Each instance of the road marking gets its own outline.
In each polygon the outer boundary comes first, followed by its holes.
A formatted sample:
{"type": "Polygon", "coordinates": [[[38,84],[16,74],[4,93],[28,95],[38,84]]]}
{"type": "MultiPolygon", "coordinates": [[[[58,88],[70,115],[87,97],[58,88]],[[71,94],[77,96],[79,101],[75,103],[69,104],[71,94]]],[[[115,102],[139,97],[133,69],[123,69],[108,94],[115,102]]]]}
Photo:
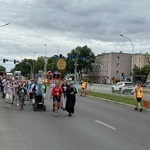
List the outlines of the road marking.
{"type": "Polygon", "coordinates": [[[95,120],[96,122],[105,126],[113,130],[115,130],[117,129],[105,123],[98,120],[95,120]]]}

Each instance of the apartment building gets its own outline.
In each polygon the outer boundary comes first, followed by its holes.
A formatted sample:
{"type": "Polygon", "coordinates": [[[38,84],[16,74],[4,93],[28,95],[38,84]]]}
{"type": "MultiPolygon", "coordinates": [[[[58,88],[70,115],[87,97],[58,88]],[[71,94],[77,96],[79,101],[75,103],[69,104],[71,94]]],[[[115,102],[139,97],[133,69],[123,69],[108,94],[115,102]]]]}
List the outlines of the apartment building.
{"type": "Polygon", "coordinates": [[[133,60],[131,61],[133,61],[132,65],[132,69],[134,65],[135,67],[135,65],[140,68],[141,68],[149,64],[150,60],[150,54],[146,53],[147,54],[137,53],[133,55],[133,60]]]}
{"type": "Polygon", "coordinates": [[[122,80],[122,76],[128,77],[131,78],[131,74],[132,54],[127,53],[123,53],[121,50],[120,52],[116,52],[106,53],[99,54],[96,56],[95,63],[93,63],[93,71],[89,73],[88,74],[89,79],[94,83],[111,84],[113,80],[114,81],[118,81],[122,80]]]}

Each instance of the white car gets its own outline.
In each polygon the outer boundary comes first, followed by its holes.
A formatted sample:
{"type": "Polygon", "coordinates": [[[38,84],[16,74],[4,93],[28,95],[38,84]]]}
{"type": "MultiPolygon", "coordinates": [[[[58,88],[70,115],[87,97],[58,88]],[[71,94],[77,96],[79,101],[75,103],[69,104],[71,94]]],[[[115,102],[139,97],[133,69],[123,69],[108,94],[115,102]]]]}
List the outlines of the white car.
{"type": "Polygon", "coordinates": [[[126,92],[131,93],[134,89],[135,88],[133,83],[131,82],[120,82],[116,83],[116,84],[112,86],[112,93],[117,92],[121,93],[119,94],[124,94],[126,92]]]}

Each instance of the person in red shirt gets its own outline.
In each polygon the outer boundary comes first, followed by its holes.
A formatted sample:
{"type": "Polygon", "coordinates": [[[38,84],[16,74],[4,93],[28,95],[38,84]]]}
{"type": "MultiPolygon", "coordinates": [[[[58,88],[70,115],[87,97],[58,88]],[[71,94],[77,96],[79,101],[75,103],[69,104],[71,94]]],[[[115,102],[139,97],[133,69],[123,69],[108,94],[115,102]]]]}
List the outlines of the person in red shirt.
{"type": "Polygon", "coordinates": [[[63,91],[61,86],[59,82],[55,83],[55,85],[52,89],[53,102],[55,107],[54,106],[55,109],[54,111],[55,113],[56,118],[58,115],[58,110],[60,109],[61,105],[61,98],[63,91]]]}

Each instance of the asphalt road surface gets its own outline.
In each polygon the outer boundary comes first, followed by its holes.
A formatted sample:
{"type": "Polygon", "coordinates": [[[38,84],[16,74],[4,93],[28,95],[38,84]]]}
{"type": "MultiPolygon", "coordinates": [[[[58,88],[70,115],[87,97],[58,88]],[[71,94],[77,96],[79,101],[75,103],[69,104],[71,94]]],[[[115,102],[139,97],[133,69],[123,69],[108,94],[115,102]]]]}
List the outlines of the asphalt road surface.
{"type": "Polygon", "coordinates": [[[132,107],[128,107],[108,102],[102,101],[88,97],[81,97],[77,94],[77,101],[75,109],[75,114],[71,117],[69,117],[67,112],[60,110],[58,117],[55,117],[51,110],[52,110],[52,102],[49,98],[48,94],[45,101],[47,108],[47,112],[39,111],[34,112],[31,105],[27,101],[27,103],[23,111],[19,111],[17,106],[12,105],[10,109],[5,107],[5,103],[4,99],[0,98],[0,150],[149,150],[150,148],[149,142],[150,138],[150,114],[145,111],[141,112],[135,111],[132,107]]]}

